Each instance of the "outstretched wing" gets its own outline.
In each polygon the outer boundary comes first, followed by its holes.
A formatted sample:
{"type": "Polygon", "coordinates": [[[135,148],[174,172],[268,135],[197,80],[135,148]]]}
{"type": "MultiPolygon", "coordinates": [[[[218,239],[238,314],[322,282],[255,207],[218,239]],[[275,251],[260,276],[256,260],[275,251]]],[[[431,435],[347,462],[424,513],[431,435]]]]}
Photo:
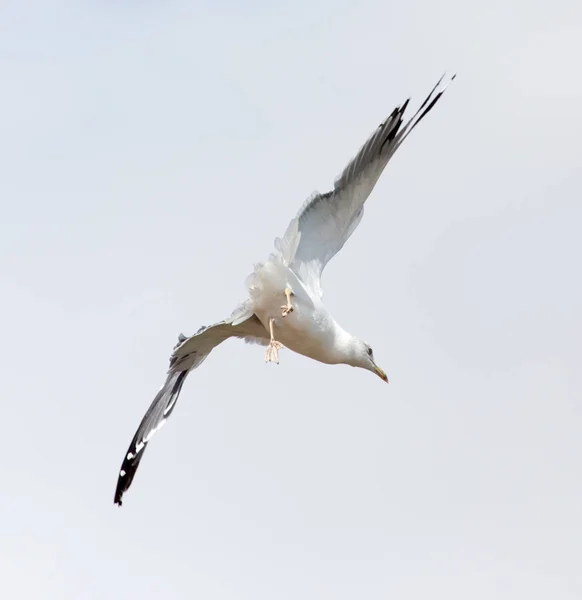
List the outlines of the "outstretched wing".
{"type": "Polygon", "coordinates": [[[396,108],[371,136],[335,182],[333,191],[322,194],[316,193],[305,202],[295,218],[291,221],[283,240],[277,240],[276,244],[290,267],[314,293],[322,295],[320,280],[322,272],[329,260],[340,250],[356,228],[363,215],[364,204],[393,154],[412,130],[432,108],[444,92],[446,87],[437,92],[443,78],[439,81],[412,118],[402,127],[404,113],[410,100],[396,108]]]}
{"type": "Polygon", "coordinates": [[[230,319],[201,329],[191,337],[180,335],[170,359],[170,365],[166,380],[149,407],[138,428],[124,457],[119,474],[113,502],[121,506],[123,494],[129,489],[148,443],[154,433],[162,427],[174,409],[181,390],[188,373],[200,365],[215,347],[230,337],[239,337],[251,341],[261,341],[266,338],[266,331],[256,316],[252,313],[243,322],[233,325],[234,318],[240,318],[241,311],[239,308],[230,319]]]}

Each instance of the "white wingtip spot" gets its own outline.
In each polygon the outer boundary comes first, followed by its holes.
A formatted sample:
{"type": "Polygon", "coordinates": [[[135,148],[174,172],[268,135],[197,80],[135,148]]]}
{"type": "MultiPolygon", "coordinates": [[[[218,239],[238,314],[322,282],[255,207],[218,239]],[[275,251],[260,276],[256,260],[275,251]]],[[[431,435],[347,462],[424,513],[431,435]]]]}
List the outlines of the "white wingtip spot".
{"type": "Polygon", "coordinates": [[[126,474],[127,473],[123,470],[121,470],[119,475],[121,476],[119,477],[124,477],[126,474]]]}

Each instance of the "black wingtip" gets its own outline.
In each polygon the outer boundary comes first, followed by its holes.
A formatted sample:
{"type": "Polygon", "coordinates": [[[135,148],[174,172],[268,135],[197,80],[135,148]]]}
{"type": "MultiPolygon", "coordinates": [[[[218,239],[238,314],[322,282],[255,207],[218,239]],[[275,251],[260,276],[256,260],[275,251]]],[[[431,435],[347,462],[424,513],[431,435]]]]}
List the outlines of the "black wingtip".
{"type": "Polygon", "coordinates": [[[117,505],[121,507],[123,503],[122,499],[125,492],[129,487],[124,480],[124,476],[121,475],[122,470],[118,476],[118,479],[114,497],[114,505],[117,505]]]}
{"type": "Polygon", "coordinates": [[[175,408],[177,400],[188,372],[188,370],[170,373],[164,385],[160,390],[144,416],[125,454],[118,476],[114,499],[114,504],[121,506],[124,493],[130,488],[151,436],[163,426],[175,408]]]}
{"type": "Polygon", "coordinates": [[[147,442],[140,442],[137,433],[124,457],[118,476],[114,497],[114,504],[122,507],[122,499],[124,494],[130,487],[146,448],[147,442]]]}
{"type": "Polygon", "coordinates": [[[446,75],[446,71],[438,81],[412,117],[401,131],[397,143],[399,146],[418,124],[431,110],[441,97],[446,90],[448,86],[456,77],[456,72],[442,88],[441,85],[446,75]]]}

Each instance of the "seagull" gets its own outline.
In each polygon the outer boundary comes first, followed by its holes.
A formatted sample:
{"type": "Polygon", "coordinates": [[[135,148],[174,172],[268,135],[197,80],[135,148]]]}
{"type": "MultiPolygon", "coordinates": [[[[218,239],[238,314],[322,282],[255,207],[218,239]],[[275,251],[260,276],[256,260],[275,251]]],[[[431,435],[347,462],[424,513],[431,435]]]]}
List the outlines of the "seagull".
{"type": "Polygon", "coordinates": [[[305,202],[290,223],[283,237],[275,239],[275,250],[264,263],[256,264],[253,271],[246,281],[247,299],[234,310],[230,317],[215,324],[203,327],[190,337],[180,335],[171,355],[167,378],[143,418],[124,457],[118,477],[113,503],[121,506],[124,493],[129,489],[150,439],[165,423],[173,411],[188,374],[202,364],[214,348],[229,338],[240,338],[248,342],[266,346],[265,361],[279,364],[279,351],[285,348],[326,364],[345,364],[370,371],[387,383],[388,376],[375,362],[373,350],[367,343],[349,333],[338,324],[322,301],[321,275],[326,265],[342,248],[361,220],[365,203],[387,164],[404,140],[437,102],[455,76],[443,86],[443,75],[411,119],[403,127],[403,118],[410,99],[393,110],[389,117],[380,124],[336,180],[333,190],[323,194],[315,193],[305,202]]]}

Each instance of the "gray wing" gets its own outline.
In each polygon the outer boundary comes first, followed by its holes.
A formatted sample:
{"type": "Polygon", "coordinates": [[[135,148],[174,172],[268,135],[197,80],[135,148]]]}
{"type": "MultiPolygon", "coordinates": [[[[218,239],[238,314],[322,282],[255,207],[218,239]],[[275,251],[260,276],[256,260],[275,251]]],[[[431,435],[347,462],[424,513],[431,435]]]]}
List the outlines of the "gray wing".
{"type": "Polygon", "coordinates": [[[114,503],[121,506],[123,494],[129,489],[148,443],[154,433],[162,427],[173,411],[187,375],[201,364],[215,347],[230,337],[238,337],[250,341],[262,343],[266,336],[266,331],[256,316],[251,312],[243,322],[233,325],[235,319],[239,320],[248,312],[249,305],[242,305],[229,319],[207,327],[203,327],[190,338],[181,334],[170,358],[170,365],[165,383],[158,392],[142,420],[124,457],[118,477],[114,498],[114,503]]]}
{"type": "Polygon", "coordinates": [[[441,97],[447,86],[437,92],[443,78],[439,81],[412,118],[402,127],[404,113],[410,100],[396,108],[371,136],[335,182],[333,191],[322,194],[316,193],[306,201],[288,228],[283,240],[276,240],[276,244],[285,261],[310,289],[321,296],[321,275],[326,264],[343,246],[355,229],[363,216],[364,204],[390,159],[404,140],[441,97]]]}

